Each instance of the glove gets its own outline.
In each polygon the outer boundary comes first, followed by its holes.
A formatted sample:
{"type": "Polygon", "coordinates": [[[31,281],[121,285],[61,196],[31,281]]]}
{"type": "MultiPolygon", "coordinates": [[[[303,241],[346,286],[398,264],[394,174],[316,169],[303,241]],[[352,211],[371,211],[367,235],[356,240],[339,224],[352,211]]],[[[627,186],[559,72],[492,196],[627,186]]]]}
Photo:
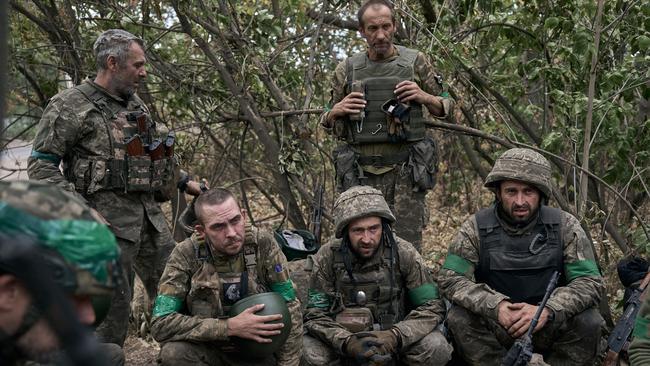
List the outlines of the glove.
{"type": "Polygon", "coordinates": [[[383,355],[390,355],[394,354],[398,352],[400,347],[399,342],[397,331],[391,330],[378,331],[374,331],[368,332],[376,337],[378,341],[381,345],[379,347],[379,353],[383,355]]]}
{"type": "Polygon", "coordinates": [[[349,336],[345,342],[344,351],[347,356],[355,359],[358,363],[363,364],[367,363],[372,357],[380,354],[377,347],[382,345],[378,340],[377,336],[369,332],[360,332],[349,336]]]}

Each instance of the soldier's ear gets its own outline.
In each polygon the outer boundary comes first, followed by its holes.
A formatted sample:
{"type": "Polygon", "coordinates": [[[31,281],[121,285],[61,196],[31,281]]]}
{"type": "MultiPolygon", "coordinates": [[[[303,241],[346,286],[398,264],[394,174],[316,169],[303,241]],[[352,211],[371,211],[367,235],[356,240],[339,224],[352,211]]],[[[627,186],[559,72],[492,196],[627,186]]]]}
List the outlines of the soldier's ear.
{"type": "Polygon", "coordinates": [[[200,224],[196,224],[194,227],[195,230],[199,235],[204,236],[205,236],[205,230],[204,226],[200,224]]]}
{"type": "Polygon", "coordinates": [[[117,69],[118,65],[118,62],[117,57],[113,55],[109,55],[107,58],[107,68],[112,71],[118,70],[117,69]]]}

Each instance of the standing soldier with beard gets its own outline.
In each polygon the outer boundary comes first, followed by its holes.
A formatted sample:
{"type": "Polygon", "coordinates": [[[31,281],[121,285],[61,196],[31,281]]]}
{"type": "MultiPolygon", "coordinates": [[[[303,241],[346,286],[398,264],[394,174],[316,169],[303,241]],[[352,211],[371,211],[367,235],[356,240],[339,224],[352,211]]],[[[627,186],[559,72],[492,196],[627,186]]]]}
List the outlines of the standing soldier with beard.
{"type": "MultiPolygon", "coordinates": [[[[82,84],[66,90],[53,97],[44,112],[39,125],[28,167],[29,179],[43,180],[73,192],[104,218],[117,238],[121,251],[121,259],[124,269],[123,277],[113,299],[108,315],[96,332],[102,341],[122,346],[126,337],[135,271],[140,276],[150,300],[155,298],[157,284],[174,242],[158,202],[166,199],[162,194],[170,184],[174,187],[175,160],[172,153],[174,135],[160,136],[147,108],[135,92],[147,74],[144,42],[125,30],[111,29],[102,33],[96,40],[93,48],[97,66],[97,74],[93,80],[85,80],[82,84]],[[153,151],[160,151],[154,158],[153,151]]],[[[184,186],[198,195],[198,184],[184,182],[184,186]]]]}
{"type": "Polygon", "coordinates": [[[500,365],[502,359],[515,340],[526,333],[551,276],[557,270],[561,275],[558,285],[550,297],[534,330],[533,339],[534,352],[542,354],[550,365],[592,365],[598,353],[601,331],[604,322],[597,308],[604,283],[597,266],[591,244],[577,219],[569,213],[546,205],[551,195],[551,166],[541,154],[529,149],[514,148],[499,156],[484,185],[495,193],[495,204],[478,212],[462,225],[460,231],[450,245],[447,257],[439,275],[440,285],[444,295],[454,303],[448,315],[448,324],[460,355],[471,365],[500,365]]]}

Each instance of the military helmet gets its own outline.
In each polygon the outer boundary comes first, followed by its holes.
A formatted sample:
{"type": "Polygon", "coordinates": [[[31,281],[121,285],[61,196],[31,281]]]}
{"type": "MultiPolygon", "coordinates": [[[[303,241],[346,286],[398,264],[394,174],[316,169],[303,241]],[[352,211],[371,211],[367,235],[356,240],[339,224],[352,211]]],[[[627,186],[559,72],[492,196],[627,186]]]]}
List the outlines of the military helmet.
{"type": "Polygon", "coordinates": [[[485,181],[484,186],[496,192],[500,181],[507,180],[516,180],[525,182],[534,185],[544,195],[546,199],[550,198],[552,190],[551,179],[551,167],[549,162],[544,156],[533,150],[525,148],[512,148],[503,153],[495,162],[494,166],[485,181]]]}
{"type": "Polygon", "coordinates": [[[387,219],[391,223],[396,221],[394,216],[385,200],[381,191],[369,186],[354,186],[340,194],[335,202],[334,207],[333,214],[335,222],[335,234],[336,238],[342,238],[344,230],[351,221],[361,218],[372,216],[378,216],[387,219]]]}
{"type": "Polygon", "coordinates": [[[259,304],[265,304],[263,309],[255,313],[260,316],[282,314],[282,320],[278,320],[270,323],[283,323],[284,327],[280,329],[280,334],[269,337],[272,341],[271,343],[259,343],[253,340],[245,339],[237,337],[232,338],[233,342],[242,355],[246,355],[250,358],[263,358],[268,356],[279,350],[284,344],[289,336],[292,327],[291,316],[285,300],[281,295],[275,292],[265,292],[246,297],[236,302],[231,308],[229,313],[230,317],[236,316],[252,306],[259,304]]]}
{"type": "MultiPolygon", "coordinates": [[[[31,238],[36,242],[47,265],[53,268],[54,281],[59,284],[70,294],[110,297],[119,277],[120,269],[118,262],[120,252],[114,236],[107,226],[97,221],[96,216],[82,200],[58,187],[37,181],[0,181],[0,233],[10,236],[31,238]]],[[[0,254],[0,269],[9,272],[13,272],[11,260],[0,254]]]]}

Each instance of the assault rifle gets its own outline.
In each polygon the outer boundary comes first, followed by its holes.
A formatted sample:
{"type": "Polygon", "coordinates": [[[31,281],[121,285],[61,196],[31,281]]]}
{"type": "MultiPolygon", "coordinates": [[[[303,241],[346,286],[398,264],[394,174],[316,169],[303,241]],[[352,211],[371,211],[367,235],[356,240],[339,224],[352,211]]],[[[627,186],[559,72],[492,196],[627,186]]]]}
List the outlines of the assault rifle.
{"type": "Polygon", "coordinates": [[[314,235],[317,245],[320,245],[321,237],[321,222],[323,210],[322,206],[323,200],[324,188],[322,184],[317,184],[316,186],[314,198],[313,218],[312,223],[313,229],[312,231],[314,235]]]}
{"type": "Polygon", "coordinates": [[[631,295],[625,305],[625,309],[623,314],[618,321],[608,339],[608,349],[606,357],[602,365],[607,366],[617,365],[620,352],[627,349],[629,345],[629,339],[634,327],[636,317],[641,305],[641,297],[645,291],[650,281],[650,272],[648,272],[639,287],[634,289],[631,295]]]}
{"type": "Polygon", "coordinates": [[[558,271],[555,271],[548,284],[543,298],[531,322],[526,334],[515,342],[506,355],[503,360],[501,366],[527,366],[532,357],[533,352],[532,337],[532,333],[537,325],[542,312],[548,300],[556,285],[560,275],[558,271]]]}

